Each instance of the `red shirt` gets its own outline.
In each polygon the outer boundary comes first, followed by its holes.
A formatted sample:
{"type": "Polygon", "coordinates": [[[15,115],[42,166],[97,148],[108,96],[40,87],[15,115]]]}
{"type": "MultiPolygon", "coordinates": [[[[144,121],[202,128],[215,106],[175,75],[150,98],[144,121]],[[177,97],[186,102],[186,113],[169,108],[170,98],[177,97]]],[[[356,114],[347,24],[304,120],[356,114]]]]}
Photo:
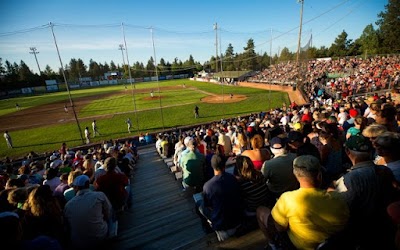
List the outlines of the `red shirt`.
{"type": "Polygon", "coordinates": [[[128,179],[126,175],[121,173],[116,173],[115,171],[111,171],[99,177],[96,181],[96,190],[101,191],[106,194],[112,205],[114,209],[120,209],[124,204],[125,200],[127,196],[127,192],[125,188],[129,183],[128,179]]]}

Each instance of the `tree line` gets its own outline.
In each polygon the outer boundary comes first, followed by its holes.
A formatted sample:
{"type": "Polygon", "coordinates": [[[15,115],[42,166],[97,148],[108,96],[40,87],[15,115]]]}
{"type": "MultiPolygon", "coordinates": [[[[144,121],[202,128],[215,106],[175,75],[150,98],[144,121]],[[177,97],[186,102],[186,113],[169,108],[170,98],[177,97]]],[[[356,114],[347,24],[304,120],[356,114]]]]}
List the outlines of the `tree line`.
{"type": "MultiPolygon", "coordinates": [[[[251,37],[241,53],[235,52],[233,45],[229,44],[222,55],[214,56],[202,64],[194,59],[190,54],[188,59],[183,61],[177,58],[170,62],[162,58],[157,64],[151,56],[146,65],[142,62],[136,61],[130,68],[132,77],[136,78],[160,75],[158,76],[184,74],[193,75],[197,72],[203,70],[209,72],[222,71],[255,70],[262,70],[273,64],[297,59],[296,54],[285,47],[279,53],[272,56],[265,53],[256,53],[254,41],[251,37]]],[[[348,34],[343,30],[329,47],[322,46],[318,48],[312,46],[305,51],[301,51],[300,58],[304,60],[325,57],[338,57],[395,53],[400,53],[400,8],[400,0],[390,0],[383,11],[379,13],[375,29],[373,24],[368,24],[364,29],[360,37],[354,40],[348,38],[348,34]]],[[[48,64],[40,75],[33,73],[22,59],[19,64],[0,59],[0,90],[4,90],[34,86],[43,86],[46,79],[53,79],[63,83],[62,69],[54,71],[48,64]]],[[[88,66],[79,58],[72,58],[69,63],[64,66],[67,82],[78,82],[80,77],[90,77],[94,80],[102,80],[105,72],[117,71],[122,73],[122,77],[126,79],[129,75],[128,66],[116,64],[112,61],[101,63],[90,58],[88,66]]]]}

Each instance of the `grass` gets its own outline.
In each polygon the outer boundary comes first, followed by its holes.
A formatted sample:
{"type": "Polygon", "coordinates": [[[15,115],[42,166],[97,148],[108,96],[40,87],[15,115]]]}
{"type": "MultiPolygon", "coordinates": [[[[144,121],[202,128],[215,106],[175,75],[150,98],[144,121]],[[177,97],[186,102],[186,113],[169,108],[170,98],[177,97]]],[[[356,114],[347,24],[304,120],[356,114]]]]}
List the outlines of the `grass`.
{"type": "MultiPolygon", "coordinates": [[[[143,97],[150,97],[149,93],[135,94],[137,102],[137,112],[133,112],[133,105],[131,93],[121,96],[112,96],[94,101],[82,109],[79,118],[96,115],[112,114],[107,118],[96,118],[99,130],[102,135],[94,138],[93,142],[117,138],[124,138],[130,136],[138,135],[138,124],[140,132],[153,132],[174,127],[191,125],[218,120],[223,117],[229,118],[269,109],[269,102],[273,107],[282,105],[282,102],[289,103],[288,94],[281,92],[270,92],[265,90],[231,86],[223,86],[225,95],[229,93],[246,95],[248,99],[235,103],[211,104],[202,102],[199,100],[207,94],[189,88],[194,87],[200,90],[216,94],[222,94],[222,87],[215,84],[196,82],[185,80],[160,81],[160,86],[180,86],[184,83],[186,88],[162,91],[161,95],[165,97],[162,101],[162,117],[158,100],[145,101],[143,97]],[[128,135],[125,120],[130,116],[135,131],[128,135]],[[195,119],[193,113],[195,103],[200,109],[200,119],[195,119]]],[[[32,150],[39,153],[58,149],[63,141],[70,147],[82,145],[76,123],[66,123],[57,125],[45,126],[40,128],[26,129],[14,131],[11,134],[15,148],[8,149],[4,140],[0,145],[0,157],[10,156],[15,157],[21,156],[32,150]]],[[[63,93],[54,93],[46,95],[26,97],[27,101],[22,98],[17,99],[25,102],[38,105],[60,101],[63,97],[63,93]]],[[[73,97],[120,91],[123,86],[112,86],[99,88],[73,91],[73,97]]],[[[151,88],[157,88],[157,82],[136,84],[136,89],[151,88]]],[[[87,126],[91,129],[91,119],[79,120],[82,130],[87,126]]],[[[16,99],[10,99],[15,106],[16,99]]],[[[0,103],[0,110],[3,104],[0,103]]]]}

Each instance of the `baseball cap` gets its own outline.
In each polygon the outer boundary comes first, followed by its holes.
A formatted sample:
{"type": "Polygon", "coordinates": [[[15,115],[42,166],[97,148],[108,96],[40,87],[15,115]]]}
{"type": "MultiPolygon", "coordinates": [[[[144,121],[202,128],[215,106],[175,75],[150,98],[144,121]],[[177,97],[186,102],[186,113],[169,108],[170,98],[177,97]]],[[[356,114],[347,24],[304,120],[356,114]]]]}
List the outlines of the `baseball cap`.
{"type": "Polygon", "coordinates": [[[294,130],[301,130],[302,128],[302,124],[299,122],[298,122],[294,124],[293,127],[294,130]]]}
{"type": "Polygon", "coordinates": [[[284,147],[285,147],[285,142],[286,144],[285,140],[279,137],[275,137],[271,139],[270,143],[270,147],[274,149],[280,149],[284,147]]]}
{"type": "Polygon", "coordinates": [[[372,146],[369,139],[368,139],[361,135],[352,135],[345,143],[345,147],[353,151],[362,152],[368,152],[371,150],[372,146]]]}
{"type": "Polygon", "coordinates": [[[189,136],[187,136],[184,140],[184,145],[187,146],[188,146],[188,144],[192,139],[193,141],[193,138],[189,136]]]}
{"type": "Polygon", "coordinates": [[[290,131],[288,134],[288,141],[291,142],[303,142],[304,137],[300,132],[296,131],[290,131]]]}
{"type": "Polygon", "coordinates": [[[55,160],[54,161],[50,163],[50,167],[52,168],[56,168],[62,165],[63,163],[63,161],[59,159],[55,160]]]}
{"type": "Polygon", "coordinates": [[[72,185],[75,186],[80,187],[84,187],[87,181],[88,183],[89,181],[89,177],[86,175],[79,175],[81,176],[77,176],[74,180],[72,185]]]}
{"type": "Polygon", "coordinates": [[[314,156],[310,155],[303,155],[295,158],[293,162],[293,167],[297,168],[301,168],[305,169],[310,172],[315,172],[319,171],[321,167],[320,164],[319,160],[314,156]]]}
{"type": "Polygon", "coordinates": [[[356,117],[358,114],[357,110],[355,109],[350,109],[349,112],[350,117],[356,117]]]}

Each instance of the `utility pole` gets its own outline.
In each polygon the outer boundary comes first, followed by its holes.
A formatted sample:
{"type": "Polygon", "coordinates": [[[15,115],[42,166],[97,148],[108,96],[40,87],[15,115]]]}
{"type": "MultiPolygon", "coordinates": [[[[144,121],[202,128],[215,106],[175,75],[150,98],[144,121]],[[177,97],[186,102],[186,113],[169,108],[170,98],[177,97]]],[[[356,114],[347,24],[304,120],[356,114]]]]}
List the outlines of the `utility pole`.
{"type": "Polygon", "coordinates": [[[123,62],[123,66],[124,72],[125,74],[125,64],[124,53],[123,52],[125,49],[123,44],[119,44],[119,46],[118,50],[122,50],[121,51],[123,62]]]}
{"type": "Polygon", "coordinates": [[[80,137],[82,141],[82,143],[85,143],[85,141],[83,138],[82,132],[78,118],[76,113],[75,108],[72,97],[70,92],[69,85],[67,81],[63,65],[61,57],[59,51],[56,39],[53,28],[54,24],[50,22],[49,25],[50,26],[54,41],[54,42],[58,56],[61,67],[61,69],[63,77],[66,87],[68,94],[69,99],[71,108],[72,108],[75,120],[80,134],[80,137]]]}
{"type": "Polygon", "coordinates": [[[217,23],[214,24],[215,36],[215,41],[216,51],[215,66],[216,66],[215,69],[216,70],[215,73],[219,72],[218,71],[218,27],[217,23]]]}
{"type": "Polygon", "coordinates": [[[41,71],[37,58],[36,54],[37,54],[39,53],[36,48],[37,47],[30,47],[31,52],[29,52],[29,53],[34,55],[39,71],[39,75],[41,75],[41,71]]]}
{"type": "MultiPolygon", "coordinates": [[[[272,65],[272,39],[273,41],[272,36],[272,27],[270,30],[271,35],[269,36],[271,36],[270,39],[270,68],[272,65]]],[[[272,83],[270,80],[269,87],[269,97],[268,95],[269,103],[269,109],[271,109],[271,87],[272,83]]]]}
{"type": "Polygon", "coordinates": [[[301,41],[302,27],[303,12],[304,0],[297,0],[300,4],[301,2],[300,17],[300,24],[299,31],[298,44],[297,53],[297,57],[296,62],[298,66],[299,63],[300,49],[301,45],[301,41]]]}

